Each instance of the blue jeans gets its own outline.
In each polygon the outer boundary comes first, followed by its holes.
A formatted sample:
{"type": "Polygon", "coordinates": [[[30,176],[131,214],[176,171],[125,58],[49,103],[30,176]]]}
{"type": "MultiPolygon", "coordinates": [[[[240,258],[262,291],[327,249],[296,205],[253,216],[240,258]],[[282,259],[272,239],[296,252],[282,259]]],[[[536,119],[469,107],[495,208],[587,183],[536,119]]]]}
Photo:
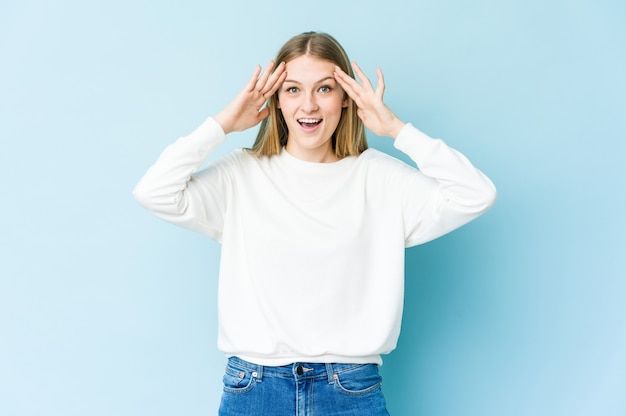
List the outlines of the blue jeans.
{"type": "Polygon", "coordinates": [[[223,380],[224,388],[219,411],[219,416],[244,416],[248,415],[281,416],[389,416],[381,389],[381,378],[378,371],[378,366],[374,364],[340,364],[296,363],[284,366],[273,367],[256,365],[232,356],[228,362],[223,380]]]}

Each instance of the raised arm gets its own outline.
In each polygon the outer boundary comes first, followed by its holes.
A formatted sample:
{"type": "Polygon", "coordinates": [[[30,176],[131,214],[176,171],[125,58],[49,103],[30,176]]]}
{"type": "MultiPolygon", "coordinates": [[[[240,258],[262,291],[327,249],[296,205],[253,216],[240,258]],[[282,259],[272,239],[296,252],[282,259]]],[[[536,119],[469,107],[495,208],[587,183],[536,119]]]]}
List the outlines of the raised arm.
{"type": "Polygon", "coordinates": [[[236,131],[242,131],[257,125],[261,120],[269,115],[269,110],[263,107],[267,97],[271,96],[280,85],[286,76],[284,64],[279,64],[273,72],[274,65],[271,61],[262,75],[259,66],[241,92],[214,118],[210,117],[190,134],[177,140],[163,151],[154,165],[150,167],[134,189],[133,194],[141,205],[163,219],[192,230],[205,233],[219,240],[219,234],[221,227],[221,215],[224,211],[225,198],[223,197],[228,185],[226,177],[216,165],[207,170],[201,177],[194,176],[209,154],[226,139],[226,134],[236,131]]]}
{"type": "Polygon", "coordinates": [[[394,146],[411,157],[420,171],[406,170],[407,174],[400,176],[396,185],[403,189],[406,245],[411,246],[429,241],[453,230],[472,220],[487,211],[495,203],[496,191],[490,179],[479,170],[462,154],[439,139],[432,139],[414,127],[401,121],[383,101],[385,86],[382,71],[377,68],[377,87],[375,88],[357,64],[353,62],[353,68],[361,83],[354,79],[337,67],[335,77],[342,87],[358,106],[358,114],[365,126],[377,135],[394,138],[394,146]]]}

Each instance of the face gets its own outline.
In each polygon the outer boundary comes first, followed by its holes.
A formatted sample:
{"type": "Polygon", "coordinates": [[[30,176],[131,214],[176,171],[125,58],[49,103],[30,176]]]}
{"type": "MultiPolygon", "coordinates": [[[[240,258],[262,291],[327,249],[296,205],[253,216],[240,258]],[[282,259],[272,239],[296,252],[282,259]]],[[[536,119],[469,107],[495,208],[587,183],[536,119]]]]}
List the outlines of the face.
{"type": "Polygon", "coordinates": [[[286,149],[292,156],[305,160],[315,162],[329,162],[337,160],[332,149],[332,138],[341,117],[342,111],[348,104],[346,94],[334,78],[334,70],[335,66],[332,62],[309,56],[303,55],[286,63],[287,78],[278,91],[278,107],[281,111],[288,128],[288,137],[286,149]]]}

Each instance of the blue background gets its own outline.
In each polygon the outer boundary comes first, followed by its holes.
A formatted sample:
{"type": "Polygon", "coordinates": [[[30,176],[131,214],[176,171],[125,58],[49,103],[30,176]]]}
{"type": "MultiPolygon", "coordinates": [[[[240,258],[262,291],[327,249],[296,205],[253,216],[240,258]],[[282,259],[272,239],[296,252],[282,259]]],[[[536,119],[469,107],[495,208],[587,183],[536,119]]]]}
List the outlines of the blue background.
{"type": "MultiPolygon", "coordinates": [[[[215,297],[219,244],[160,221],[139,207],[131,197],[131,189],[164,147],[222,108],[241,88],[257,64],[265,65],[287,38],[308,29],[333,33],[370,76],[381,65],[387,79],[386,101],[400,117],[461,150],[497,184],[500,198],[491,212],[458,231],[423,246],[407,250],[405,315],[399,346],[383,363],[384,387],[391,415],[467,416],[570,415],[626,415],[626,310],[624,193],[626,137],[626,3],[618,0],[408,1],[360,2],[227,1],[212,7],[208,1],[0,1],[0,414],[4,416],[51,415],[214,415],[220,396],[224,358],[216,349],[215,297]]],[[[252,143],[255,130],[232,135],[215,156],[252,143]]],[[[397,155],[389,140],[370,136],[370,145],[397,155]]]]}

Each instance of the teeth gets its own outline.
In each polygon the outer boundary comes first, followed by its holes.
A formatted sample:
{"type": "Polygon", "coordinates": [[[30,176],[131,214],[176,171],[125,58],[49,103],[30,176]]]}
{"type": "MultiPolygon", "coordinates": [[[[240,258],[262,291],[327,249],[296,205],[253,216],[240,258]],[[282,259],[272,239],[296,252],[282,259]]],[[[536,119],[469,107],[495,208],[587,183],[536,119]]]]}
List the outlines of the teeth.
{"type": "Polygon", "coordinates": [[[300,119],[298,120],[300,123],[304,123],[311,124],[318,123],[322,120],[318,119],[310,119],[306,118],[308,119],[300,119]]]}

